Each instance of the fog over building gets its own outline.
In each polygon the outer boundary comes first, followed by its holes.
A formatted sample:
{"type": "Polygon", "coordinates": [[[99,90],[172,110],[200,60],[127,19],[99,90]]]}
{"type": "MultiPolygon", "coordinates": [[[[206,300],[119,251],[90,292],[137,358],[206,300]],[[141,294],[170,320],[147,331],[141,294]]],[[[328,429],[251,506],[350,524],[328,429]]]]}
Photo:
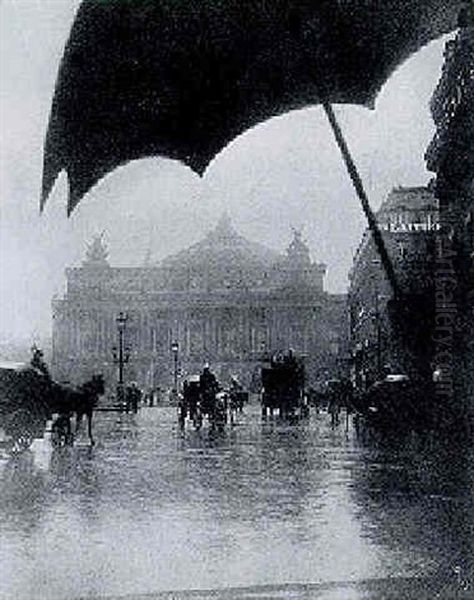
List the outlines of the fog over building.
{"type": "Polygon", "coordinates": [[[130,359],[125,371],[126,377],[136,379],[142,386],[169,385],[173,377],[172,343],[178,341],[180,377],[185,377],[200,370],[205,362],[209,362],[219,377],[224,380],[235,373],[249,385],[264,360],[276,353],[293,349],[306,357],[308,376],[312,383],[332,376],[338,364],[338,355],[345,332],[344,317],[345,296],[328,294],[324,289],[325,265],[313,261],[300,231],[294,230],[285,255],[245,238],[236,231],[227,215],[223,215],[215,227],[201,241],[155,264],[148,258],[143,266],[138,268],[110,266],[102,239],[98,236],[92,242],[81,265],[66,270],[67,286],[64,298],[53,300],[53,371],[56,378],[78,381],[98,372],[103,372],[110,384],[116,380],[112,349],[117,343],[117,316],[121,310],[128,316],[124,343],[129,349],[130,359]]]}

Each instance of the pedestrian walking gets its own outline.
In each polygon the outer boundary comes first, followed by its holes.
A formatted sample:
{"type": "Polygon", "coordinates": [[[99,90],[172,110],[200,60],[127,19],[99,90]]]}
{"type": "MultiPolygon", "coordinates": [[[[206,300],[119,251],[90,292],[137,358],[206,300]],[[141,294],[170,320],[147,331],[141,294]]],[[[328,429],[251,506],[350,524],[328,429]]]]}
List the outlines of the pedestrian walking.
{"type": "Polygon", "coordinates": [[[141,390],[139,389],[136,382],[131,382],[129,386],[127,386],[126,391],[126,409],[128,413],[131,409],[133,413],[137,414],[138,410],[139,404],[141,400],[142,394],[141,390]]]}
{"type": "Polygon", "coordinates": [[[333,427],[339,425],[340,402],[337,394],[336,390],[330,390],[329,395],[328,412],[331,416],[331,426],[333,427]]]}

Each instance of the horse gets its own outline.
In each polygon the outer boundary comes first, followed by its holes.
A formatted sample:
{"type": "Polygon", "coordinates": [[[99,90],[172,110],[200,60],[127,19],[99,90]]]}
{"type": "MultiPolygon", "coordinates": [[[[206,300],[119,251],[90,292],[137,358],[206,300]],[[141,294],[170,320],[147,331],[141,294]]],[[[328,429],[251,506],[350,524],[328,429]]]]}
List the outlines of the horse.
{"type": "Polygon", "coordinates": [[[263,388],[261,397],[262,413],[262,417],[273,416],[273,410],[278,409],[280,417],[287,418],[292,418],[296,416],[305,416],[305,410],[303,410],[304,400],[304,366],[302,362],[297,360],[291,352],[287,356],[272,359],[270,366],[262,369],[262,386],[263,388]]]}
{"type": "Polygon", "coordinates": [[[228,404],[228,408],[229,416],[231,424],[233,424],[237,416],[237,413],[242,413],[244,405],[248,400],[248,392],[242,391],[241,385],[239,388],[234,386],[227,390],[228,404]]]}
{"type": "Polygon", "coordinates": [[[105,390],[103,375],[94,375],[92,378],[76,388],[66,386],[52,382],[52,389],[53,393],[49,403],[52,412],[59,413],[59,416],[53,425],[53,431],[56,425],[60,426],[59,437],[59,444],[63,438],[66,444],[71,439],[70,420],[71,413],[76,413],[76,421],[75,434],[79,432],[83,417],[87,416],[87,429],[88,435],[91,445],[95,444],[92,433],[92,417],[94,408],[98,401],[99,396],[103,394],[105,390]]]}
{"type": "Polygon", "coordinates": [[[181,428],[184,428],[186,419],[189,416],[193,423],[196,430],[200,429],[202,425],[204,417],[207,417],[209,423],[212,427],[224,425],[227,421],[228,394],[218,390],[220,389],[214,376],[201,377],[195,374],[185,382],[183,388],[183,394],[179,401],[178,410],[178,419],[181,428]]]}
{"type": "Polygon", "coordinates": [[[179,417],[179,423],[182,429],[185,425],[186,417],[189,417],[193,423],[195,428],[199,429],[202,424],[202,415],[200,409],[200,404],[201,392],[199,376],[197,375],[193,375],[189,379],[184,381],[183,388],[183,393],[179,397],[178,411],[179,417]]]}
{"type": "Polygon", "coordinates": [[[217,384],[214,386],[201,385],[200,400],[198,407],[200,415],[200,422],[202,423],[203,416],[207,416],[208,422],[212,428],[224,426],[227,422],[228,396],[226,392],[220,390],[217,384]]]}

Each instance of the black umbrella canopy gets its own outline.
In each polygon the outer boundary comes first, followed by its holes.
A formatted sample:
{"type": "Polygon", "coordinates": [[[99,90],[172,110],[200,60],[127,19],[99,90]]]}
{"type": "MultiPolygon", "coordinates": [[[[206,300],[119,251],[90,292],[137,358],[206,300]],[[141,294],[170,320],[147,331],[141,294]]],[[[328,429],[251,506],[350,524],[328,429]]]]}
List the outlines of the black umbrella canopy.
{"type": "Polygon", "coordinates": [[[273,116],[319,102],[371,104],[383,83],[401,62],[427,42],[455,28],[461,0],[224,0],[84,0],[76,16],[60,67],[45,145],[42,208],[59,172],[67,170],[70,189],[68,212],[72,211],[86,192],[107,173],[119,165],[135,159],[157,155],[180,160],[201,175],[215,155],[241,132],[273,116]]]}

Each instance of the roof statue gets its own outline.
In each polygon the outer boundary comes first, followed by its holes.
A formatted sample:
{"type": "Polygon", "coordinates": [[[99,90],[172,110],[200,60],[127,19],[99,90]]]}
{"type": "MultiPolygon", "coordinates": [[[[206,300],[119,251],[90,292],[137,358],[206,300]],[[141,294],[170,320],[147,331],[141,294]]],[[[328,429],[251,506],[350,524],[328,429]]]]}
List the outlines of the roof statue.
{"type": "Polygon", "coordinates": [[[104,231],[100,234],[95,235],[92,241],[88,245],[86,251],[86,256],[85,260],[83,264],[89,266],[109,266],[108,261],[108,252],[103,239],[104,235],[104,231]]]}
{"type": "Polygon", "coordinates": [[[309,249],[307,245],[302,238],[302,230],[293,227],[293,238],[289,245],[287,249],[287,256],[288,260],[292,263],[296,265],[307,265],[311,264],[310,253],[309,249]]]}

